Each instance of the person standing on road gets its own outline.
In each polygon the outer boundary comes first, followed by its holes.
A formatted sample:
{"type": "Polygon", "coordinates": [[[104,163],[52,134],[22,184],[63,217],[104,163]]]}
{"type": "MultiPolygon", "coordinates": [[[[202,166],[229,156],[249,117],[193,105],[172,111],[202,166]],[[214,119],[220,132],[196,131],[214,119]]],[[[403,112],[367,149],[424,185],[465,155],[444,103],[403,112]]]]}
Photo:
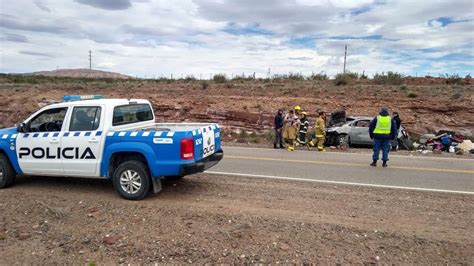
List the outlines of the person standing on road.
{"type": "Polygon", "coordinates": [[[369,126],[369,130],[370,138],[374,140],[373,153],[373,161],[370,165],[376,168],[379,157],[380,149],[383,153],[382,162],[383,160],[383,167],[387,167],[388,156],[390,149],[390,141],[395,138],[396,129],[396,125],[394,120],[389,115],[388,108],[381,108],[379,115],[372,120],[369,126]]]}
{"type": "Polygon", "coordinates": [[[307,113],[305,112],[301,112],[301,117],[299,121],[299,125],[298,143],[302,145],[306,144],[306,137],[308,130],[309,126],[309,122],[307,118],[307,113]]]}
{"type": "Polygon", "coordinates": [[[296,115],[294,110],[290,110],[288,114],[285,115],[284,122],[284,126],[283,137],[286,143],[288,143],[288,151],[294,151],[294,145],[296,140],[297,134],[297,126],[298,126],[297,122],[298,118],[296,115]]]}
{"type": "Polygon", "coordinates": [[[318,109],[317,113],[317,117],[315,125],[315,139],[311,140],[308,144],[308,150],[309,150],[313,149],[311,148],[317,145],[318,149],[318,151],[322,152],[324,151],[325,133],[325,127],[324,112],[318,109]]]}
{"type": "Polygon", "coordinates": [[[275,149],[279,148],[277,146],[279,143],[280,148],[284,148],[283,141],[282,131],[283,129],[283,110],[281,109],[279,109],[274,119],[275,138],[274,141],[274,147],[275,149]]]}
{"type": "Polygon", "coordinates": [[[399,114],[398,112],[393,112],[393,119],[396,125],[396,129],[395,138],[396,139],[392,140],[391,147],[392,147],[392,151],[397,151],[398,149],[398,137],[400,130],[402,120],[400,119],[399,114]]]}

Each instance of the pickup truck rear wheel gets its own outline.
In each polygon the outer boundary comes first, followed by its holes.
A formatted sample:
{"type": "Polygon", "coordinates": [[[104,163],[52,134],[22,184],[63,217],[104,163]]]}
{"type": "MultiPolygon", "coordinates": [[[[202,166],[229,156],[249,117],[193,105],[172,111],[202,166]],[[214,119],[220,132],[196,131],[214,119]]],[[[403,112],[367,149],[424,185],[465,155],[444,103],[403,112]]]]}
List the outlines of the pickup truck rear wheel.
{"type": "Polygon", "coordinates": [[[0,154],[0,189],[6,188],[11,186],[13,185],[15,181],[16,175],[12,167],[8,158],[4,154],[0,154]]]}
{"type": "Polygon", "coordinates": [[[126,161],[118,166],[114,172],[113,179],[113,183],[116,190],[120,195],[122,197],[129,200],[140,200],[144,198],[150,189],[151,182],[149,173],[146,165],[139,161],[126,161]]]}

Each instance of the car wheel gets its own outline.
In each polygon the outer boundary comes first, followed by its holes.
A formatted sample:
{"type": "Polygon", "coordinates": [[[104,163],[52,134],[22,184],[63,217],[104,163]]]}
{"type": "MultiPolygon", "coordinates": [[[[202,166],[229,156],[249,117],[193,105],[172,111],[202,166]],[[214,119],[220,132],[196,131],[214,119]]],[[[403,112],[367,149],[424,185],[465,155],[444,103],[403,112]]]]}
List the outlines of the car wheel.
{"type": "Polygon", "coordinates": [[[399,139],[398,138],[399,147],[402,149],[409,150],[413,150],[415,149],[412,141],[411,141],[407,138],[403,137],[399,139]]]}
{"type": "Polygon", "coordinates": [[[340,136],[339,134],[336,140],[336,144],[339,146],[349,146],[350,142],[350,138],[349,136],[345,134],[341,134],[340,136]]]}
{"type": "Polygon", "coordinates": [[[11,186],[15,183],[16,174],[10,163],[9,159],[4,154],[0,154],[0,189],[6,188],[11,186]]]}
{"type": "Polygon", "coordinates": [[[118,166],[113,176],[113,182],[115,189],[119,194],[123,198],[130,200],[140,200],[144,198],[150,189],[150,177],[147,166],[139,161],[126,161],[118,166]]]}

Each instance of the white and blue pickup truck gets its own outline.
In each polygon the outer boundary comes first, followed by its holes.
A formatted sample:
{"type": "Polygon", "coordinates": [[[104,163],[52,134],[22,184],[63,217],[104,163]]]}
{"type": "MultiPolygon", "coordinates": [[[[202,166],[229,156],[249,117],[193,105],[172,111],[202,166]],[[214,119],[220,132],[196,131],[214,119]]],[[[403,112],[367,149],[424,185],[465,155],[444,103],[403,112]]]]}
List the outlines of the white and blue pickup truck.
{"type": "Polygon", "coordinates": [[[161,180],[165,178],[179,179],[184,176],[201,172],[217,164],[223,157],[219,124],[212,123],[155,123],[155,115],[149,101],[136,99],[103,99],[94,96],[92,100],[81,100],[90,97],[72,96],[65,96],[63,102],[49,105],[36,112],[15,128],[0,129],[0,189],[13,185],[17,175],[36,176],[57,176],[99,178],[112,179],[114,187],[121,197],[131,200],[142,200],[152,188],[155,193],[161,191],[161,180]]]}

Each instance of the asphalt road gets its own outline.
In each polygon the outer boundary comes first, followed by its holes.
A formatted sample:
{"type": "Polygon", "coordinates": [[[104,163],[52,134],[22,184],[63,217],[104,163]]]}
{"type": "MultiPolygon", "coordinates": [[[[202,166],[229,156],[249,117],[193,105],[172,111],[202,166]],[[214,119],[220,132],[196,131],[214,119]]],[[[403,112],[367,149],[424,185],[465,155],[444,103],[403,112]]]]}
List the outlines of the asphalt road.
{"type": "Polygon", "coordinates": [[[371,154],[363,154],[328,152],[320,153],[316,151],[309,152],[305,150],[290,152],[283,150],[235,147],[224,147],[224,159],[206,173],[254,177],[319,182],[348,185],[353,185],[413,190],[431,191],[468,194],[474,195],[474,159],[442,158],[394,155],[392,153],[388,168],[381,168],[381,162],[377,168],[370,167],[371,154]]]}

